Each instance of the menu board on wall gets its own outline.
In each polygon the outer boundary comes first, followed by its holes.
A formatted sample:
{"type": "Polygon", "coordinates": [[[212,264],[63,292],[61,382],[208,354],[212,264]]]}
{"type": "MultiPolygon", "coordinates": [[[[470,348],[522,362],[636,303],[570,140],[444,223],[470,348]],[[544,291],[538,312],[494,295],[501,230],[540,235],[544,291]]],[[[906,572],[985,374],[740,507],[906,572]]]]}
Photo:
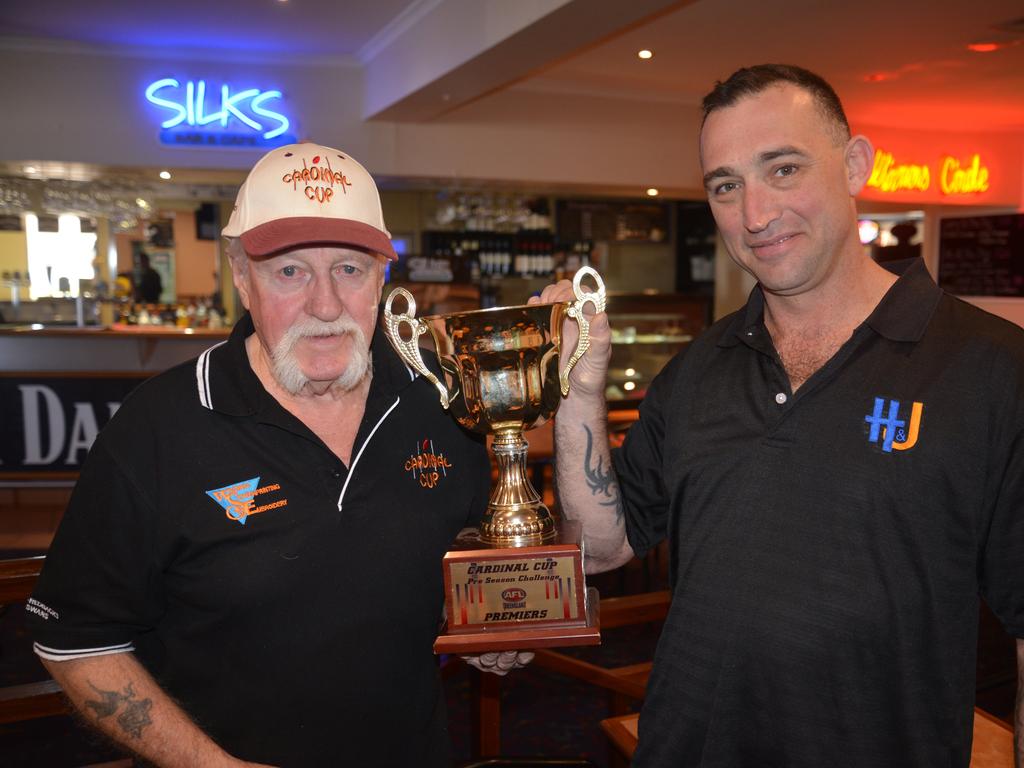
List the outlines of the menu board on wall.
{"type": "Polygon", "coordinates": [[[943,219],[940,224],[939,262],[938,283],[943,288],[954,295],[1024,297],[1024,214],[1002,214],[994,215],[943,219]]]}

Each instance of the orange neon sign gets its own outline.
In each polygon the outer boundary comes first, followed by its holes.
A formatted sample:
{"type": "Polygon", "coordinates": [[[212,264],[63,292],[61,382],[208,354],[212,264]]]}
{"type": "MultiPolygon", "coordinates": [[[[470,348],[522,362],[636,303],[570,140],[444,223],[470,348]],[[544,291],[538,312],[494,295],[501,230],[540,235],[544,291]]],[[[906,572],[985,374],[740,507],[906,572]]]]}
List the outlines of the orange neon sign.
{"type": "Polygon", "coordinates": [[[981,163],[980,154],[974,153],[965,165],[957,158],[950,155],[944,155],[937,166],[937,173],[933,173],[931,167],[925,164],[898,163],[893,154],[880,149],[875,152],[874,164],[867,186],[888,194],[906,190],[923,192],[930,189],[933,177],[937,177],[939,189],[944,196],[967,195],[988,191],[989,187],[989,169],[981,163]]]}

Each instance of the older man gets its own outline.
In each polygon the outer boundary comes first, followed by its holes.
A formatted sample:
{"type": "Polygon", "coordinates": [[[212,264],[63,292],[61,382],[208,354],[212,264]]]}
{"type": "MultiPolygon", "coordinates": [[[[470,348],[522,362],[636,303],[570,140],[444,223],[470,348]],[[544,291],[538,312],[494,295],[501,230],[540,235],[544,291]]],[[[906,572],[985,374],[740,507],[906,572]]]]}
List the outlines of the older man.
{"type": "Polygon", "coordinates": [[[463,431],[437,404],[436,391],[405,368],[375,326],[387,259],[395,259],[374,182],[362,166],[340,150],[302,143],[273,150],[256,164],[243,186],[226,229],[236,287],[248,312],[225,342],[142,385],[128,398],[91,450],[29,606],[37,653],[86,719],[142,757],[159,765],[215,766],[254,763],[281,765],[440,766],[449,764],[444,707],[431,645],[442,609],[441,557],[457,532],[481,514],[487,503],[489,465],[483,444],[463,431]]]}
{"type": "MultiPolygon", "coordinates": [[[[591,325],[592,351],[575,370],[573,386],[556,422],[557,480],[565,513],[583,521],[591,567],[610,568],[668,538],[674,591],[640,719],[637,766],[966,768],[970,759],[979,591],[1013,635],[1024,639],[1024,331],[941,292],[918,259],[891,273],[872,261],[859,242],[854,198],[871,173],[873,150],[865,137],[851,136],[838,96],[822,78],[797,67],[766,65],[737,71],[705,98],[700,151],[709,202],[730,257],[759,281],[746,306],[718,323],[666,367],[650,388],[623,448],[610,460],[604,428],[604,385],[609,329],[601,317],[591,325]]],[[[547,289],[543,301],[565,293],[563,285],[547,289]]],[[[1024,640],[1017,640],[1018,666],[1024,671],[1024,640]]],[[[1024,731],[1018,698],[1018,741],[1024,731]]]]}

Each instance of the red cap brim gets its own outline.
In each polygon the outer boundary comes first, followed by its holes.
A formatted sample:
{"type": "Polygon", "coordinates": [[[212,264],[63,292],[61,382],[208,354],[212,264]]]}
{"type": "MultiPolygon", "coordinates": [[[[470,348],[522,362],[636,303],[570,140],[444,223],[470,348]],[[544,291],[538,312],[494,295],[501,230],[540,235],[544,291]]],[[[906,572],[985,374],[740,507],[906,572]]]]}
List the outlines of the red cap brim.
{"type": "Polygon", "coordinates": [[[266,257],[287,249],[320,245],[332,245],[352,247],[380,254],[389,260],[396,261],[398,257],[390,240],[384,232],[365,223],[352,220],[315,217],[291,217],[272,221],[259,225],[240,235],[241,240],[247,254],[253,257],[266,257]]]}

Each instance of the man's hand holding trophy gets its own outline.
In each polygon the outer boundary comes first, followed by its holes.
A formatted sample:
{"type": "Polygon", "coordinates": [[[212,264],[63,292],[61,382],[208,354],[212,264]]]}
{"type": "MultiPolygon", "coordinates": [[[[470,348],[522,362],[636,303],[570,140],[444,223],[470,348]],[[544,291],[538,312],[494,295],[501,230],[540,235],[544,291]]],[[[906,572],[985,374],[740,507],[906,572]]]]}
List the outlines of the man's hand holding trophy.
{"type": "Polygon", "coordinates": [[[573,301],[564,300],[568,283],[551,286],[529,304],[415,318],[416,304],[410,292],[398,287],[388,296],[384,311],[386,336],[404,361],[438,389],[440,402],[465,429],[490,435],[499,477],[480,528],[464,530],[443,560],[446,601],[446,624],[434,645],[435,653],[473,653],[556,646],[599,644],[598,595],[584,583],[582,531],[578,522],[557,521],[529,480],[525,431],[536,427],[553,416],[561,399],[569,393],[569,373],[581,363],[576,380],[589,387],[605,385],[586,375],[586,356],[590,341],[590,316],[604,312],[606,297],[603,281],[595,270],[585,266],[577,272],[572,284],[573,301]],[[424,362],[418,338],[430,332],[443,375],[439,378],[424,362]],[[391,310],[397,296],[406,300],[406,311],[396,314],[391,310]],[[562,325],[577,342],[568,356],[562,325]],[[591,277],[598,290],[584,290],[583,278],[591,277]]]}

